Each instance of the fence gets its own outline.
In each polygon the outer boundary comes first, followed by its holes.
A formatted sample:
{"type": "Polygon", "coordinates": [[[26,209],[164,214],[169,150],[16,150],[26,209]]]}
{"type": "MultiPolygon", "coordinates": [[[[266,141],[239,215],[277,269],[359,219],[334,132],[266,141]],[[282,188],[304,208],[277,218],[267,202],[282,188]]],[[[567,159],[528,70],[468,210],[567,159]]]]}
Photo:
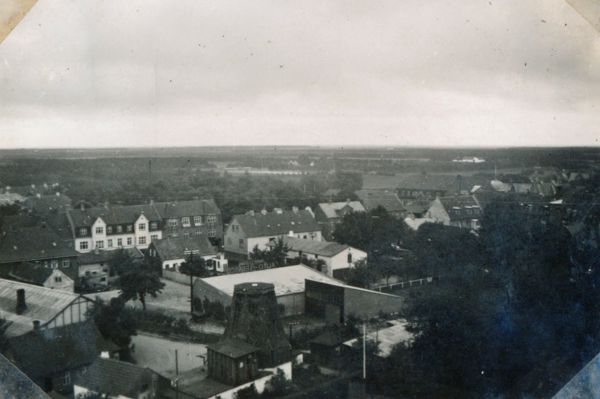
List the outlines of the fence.
{"type": "Polygon", "coordinates": [[[380,291],[380,292],[384,289],[390,289],[399,288],[403,289],[415,286],[420,286],[432,283],[439,278],[433,277],[425,277],[427,278],[413,279],[415,280],[402,281],[386,284],[378,284],[371,287],[371,289],[380,291]]]}

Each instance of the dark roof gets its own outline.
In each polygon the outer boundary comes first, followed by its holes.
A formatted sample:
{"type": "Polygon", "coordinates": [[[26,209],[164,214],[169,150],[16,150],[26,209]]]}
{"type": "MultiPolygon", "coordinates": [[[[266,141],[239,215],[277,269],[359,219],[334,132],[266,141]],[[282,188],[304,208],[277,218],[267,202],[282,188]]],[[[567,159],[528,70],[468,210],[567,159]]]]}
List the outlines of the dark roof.
{"type": "Polygon", "coordinates": [[[284,237],[283,240],[289,249],[296,252],[300,252],[328,257],[336,255],[350,247],[344,244],[340,244],[336,242],[320,241],[296,238],[297,237],[284,237]]]}
{"type": "Polygon", "coordinates": [[[191,253],[201,256],[211,256],[217,254],[217,250],[210,242],[206,236],[194,236],[190,237],[171,237],[153,241],[152,244],[157,251],[161,259],[163,260],[179,259],[184,258],[191,253]]]}
{"type": "MultiPolygon", "coordinates": [[[[53,269],[38,263],[25,262],[17,265],[12,266],[8,273],[7,278],[27,283],[38,285],[43,285],[55,270],[63,272],[59,269],[53,269]]],[[[63,273],[67,278],[71,278],[64,273],[63,273]]]]}
{"type": "Polygon", "coordinates": [[[8,351],[17,366],[33,380],[38,381],[43,377],[79,368],[91,364],[99,354],[99,345],[103,340],[92,320],[86,322],[71,324],[64,326],[33,331],[19,336],[8,339],[8,351]]]}
{"type": "Polygon", "coordinates": [[[136,259],[143,259],[144,255],[137,248],[133,247],[131,248],[125,248],[114,250],[96,250],[85,253],[79,254],[78,261],[79,265],[87,265],[99,263],[105,263],[109,262],[122,250],[126,252],[131,258],[136,259]]]}
{"type": "Polygon", "coordinates": [[[426,201],[417,200],[404,205],[405,208],[407,213],[420,214],[425,213],[428,209],[431,203],[431,201],[424,200],[426,201]]]}
{"type": "Polygon", "coordinates": [[[74,209],[69,211],[73,223],[76,227],[85,226],[91,226],[100,217],[107,225],[126,224],[133,224],[139,217],[142,213],[151,221],[160,221],[161,217],[156,210],[153,205],[145,205],[110,206],[112,207],[96,207],[82,210],[80,209],[74,209]]]}
{"type": "Polygon", "coordinates": [[[77,257],[77,252],[71,248],[49,227],[37,226],[35,227],[28,227],[7,231],[0,239],[0,263],[9,263],[31,261],[37,260],[73,257],[77,257]]]}
{"type": "Polygon", "coordinates": [[[46,393],[20,370],[1,354],[0,355],[0,398],[17,398],[40,399],[46,399],[50,398],[46,393]]]}
{"type": "Polygon", "coordinates": [[[207,348],[231,358],[238,358],[258,351],[258,348],[239,339],[233,338],[226,338],[216,343],[207,345],[207,348]]]}
{"type": "Polygon", "coordinates": [[[444,191],[453,192],[458,190],[458,180],[457,175],[443,174],[433,174],[429,175],[417,174],[400,174],[396,184],[399,189],[425,190],[430,191],[444,191]]]}
{"type": "Polygon", "coordinates": [[[200,199],[198,200],[167,202],[159,202],[154,204],[155,207],[159,215],[164,219],[175,218],[179,218],[187,216],[216,215],[221,213],[213,199],[200,199]]]}
{"type": "Polygon", "coordinates": [[[450,196],[446,197],[440,197],[439,199],[451,220],[472,219],[480,216],[481,208],[473,196],[450,196]],[[473,212],[468,213],[469,210],[473,212]]]}
{"type": "Polygon", "coordinates": [[[92,391],[112,396],[136,397],[141,393],[149,389],[152,383],[153,375],[158,375],[149,369],[137,366],[133,364],[111,359],[98,358],[83,372],[78,373],[74,379],[74,384],[92,391]]]}
{"type": "Polygon", "coordinates": [[[395,192],[384,190],[360,190],[355,193],[368,211],[373,210],[379,207],[383,208],[388,212],[392,213],[405,211],[405,209],[395,192]]]}
{"type": "Polygon", "coordinates": [[[498,180],[504,183],[519,184],[531,184],[531,180],[527,176],[514,174],[508,174],[506,175],[502,175],[497,177],[497,181],[498,180]]]}
{"type": "Polygon", "coordinates": [[[70,206],[72,201],[68,196],[64,195],[43,195],[39,196],[30,196],[24,201],[24,205],[28,208],[41,215],[66,209],[66,207],[70,206]]]}
{"type": "Polygon", "coordinates": [[[364,212],[365,209],[361,202],[357,201],[346,201],[344,202],[335,202],[319,203],[318,206],[326,217],[329,219],[343,217],[345,213],[350,212],[364,212]]]}
{"type": "Polygon", "coordinates": [[[281,211],[281,213],[276,211],[263,213],[257,212],[253,214],[236,215],[232,218],[237,221],[240,225],[247,237],[261,237],[275,235],[282,235],[287,234],[291,231],[296,233],[320,231],[321,229],[315,220],[311,212],[307,210],[299,210],[297,211],[281,211]]]}

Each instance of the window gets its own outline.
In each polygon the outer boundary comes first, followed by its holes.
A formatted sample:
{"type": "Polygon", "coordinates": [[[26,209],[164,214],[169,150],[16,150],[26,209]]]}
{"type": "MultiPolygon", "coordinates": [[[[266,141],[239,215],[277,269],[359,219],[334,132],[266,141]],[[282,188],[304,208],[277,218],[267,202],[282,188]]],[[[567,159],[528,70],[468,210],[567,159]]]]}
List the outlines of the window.
{"type": "Polygon", "coordinates": [[[87,228],[80,228],[79,231],[79,235],[82,236],[86,236],[87,234],[87,228]]]}
{"type": "Polygon", "coordinates": [[[138,242],[141,246],[142,245],[146,244],[146,237],[139,237],[138,242]]]}
{"type": "Polygon", "coordinates": [[[196,226],[201,225],[202,225],[202,216],[194,216],[194,223],[196,226]]]}
{"type": "Polygon", "coordinates": [[[124,228],[120,225],[117,225],[116,228],[117,233],[122,233],[123,229],[124,228]]]}
{"type": "Polygon", "coordinates": [[[107,242],[107,246],[108,248],[112,248],[113,246],[113,241],[112,239],[108,239],[107,242]]]}
{"type": "Polygon", "coordinates": [[[79,244],[79,249],[82,250],[87,250],[88,248],[88,242],[86,241],[81,241],[79,244]]]}
{"type": "Polygon", "coordinates": [[[158,223],[156,222],[151,222],[150,225],[150,230],[158,230],[158,223]]]}
{"type": "Polygon", "coordinates": [[[132,245],[133,239],[132,241],[132,237],[128,237],[127,240],[127,245],[132,245]]]}
{"type": "Polygon", "coordinates": [[[145,231],[146,229],[146,225],[145,223],[142,223],[138,224],[138,230],[141,231],[145,231]]]}
{"type": "Polygon", "coordinates": [[[51,260],[51,261],[50,265],[52,269],[57,269],[58,267],[58,260],[51,260]]]}
{"type": "Polygon", "coordinates": [[[132,232],[133,230],[133,226],[131,225],[127,225],[126,227],[126,231],[128,232],[132,232]]]}
{"type": "Polygon", "coordinates": [[[217,220],[217,219],[216,215],[207,215],[206,218],[206,223],[209,224],[215,224],[217,220]]]}
{"type": "Polygon", "coordinates": [[[113,227],[111,226],[107,226],[107,234],[112,234],[113,232],[113,227]]]}
{"type": "Polygon", "coordinates": [[[65,268],[69,268],[70,266],[70,260],[68,259],[63,259],[62,262],[62,267],[65,268]]]}
{"type": "Polygon", "coordinates": [[[106,281],[106,277],[104,277],[100,278],[101,283],[102,282],[105,282],[106,281]]]}
{"type": "Polygon", "coordinates": [[[62,277],[60,276],[56,276],[55,275],[54,280],[56,283],[62,282],[62,277]]]}
{"type": "Polygon", "coordinates": [[[152,236],[151,234],[151,241],[153,241],[158,240],[158,236],[157,234],[153,234],[152,236]]]}
{"type": "Polygon", "coordinates": [[[209,229],[208,236],[211,237],[216,237],[216,230],[212,229],[210,231],[209,229]]]}
{"type": "Polygon", "coordinates": [[[244,248],[244,239],[239,239],[239,246],[240,248],[244,248]]]}
{"type": "Polygon", "coordinates": [[[352,253],[348,253],[347,258],[347,263],[351,264],[352,262],[352,253]]]}
{"type": "Polygon", "coordinates": [[[97,234],[103,234],[104,232],[104,228],[102,227],[96,227],[95,232],[97,234]]]}
{"type": "Polygon", "coordinates": [[[98,240],[100,241],[96,241],[96,248],[100,249],[104,248],[104,241],[102,240],[98,240]]]}
{"type": "Polygon", "coordinates": [[[177,227],[178,223],[178,220],[176,219],[169,219],[168,222],[168,226],[172,228],[177,227]]]}
{"type": "Polygon", "coordinates": [[[121,238],[118,238],[117,241],[117,245],[118,247],[122,247],[123,243],[121,238]]]}
{"type": "Polygon", "coordinates": [[[63,385],[67,386],[68,385],[71,383],[71,377],[69,372],[66,372],[63,377],[62,380],[63,385]]]}
{"type": "Polygon", "coordinates": [[[190,227],[190,218],[188,217],[182,217],[181,220],[182,226],[185,227],[190,227]]]}

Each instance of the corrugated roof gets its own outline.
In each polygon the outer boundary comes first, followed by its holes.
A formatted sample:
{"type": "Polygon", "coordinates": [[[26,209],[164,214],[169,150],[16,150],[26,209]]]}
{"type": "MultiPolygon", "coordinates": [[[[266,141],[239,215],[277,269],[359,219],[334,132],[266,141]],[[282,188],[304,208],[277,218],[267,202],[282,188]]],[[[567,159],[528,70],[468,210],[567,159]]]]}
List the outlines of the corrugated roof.
{"type": "Polygon", "coordinates": [[[341,216],[340,211],[347,207],[353,212],[365,212],[365,207],[358,201],[347,201],[345,202],[318,203],[318,205],[321,210],[327,218],[337,218],[341,216]]]}
{"type": "Polygon", "coordinates": [[[319,272],[307,266],[301,264],[299,265],[282,267],[255,271],[251,272],[225,275],[201,279],[206,283],[221,291],[231,297],[233,297],[234,289],[235,285],[243,283],[256,282],[269,283],[273,284],[276,296],[300,293],[304,292],[306,279],[339,285],[344,284],[319,272]]]}
{"type": "Polygon", "coordinates": [[[12,323],[7,331],[7,335],[14,336],[29,331],[33,328],[33,320],[39,320],[43,324],[51,319],[58,314],[71,303],[79,297],[79,295],[66,291],[56,290],[29,284],[4,279],[0,279],[0,317],[4,318],[12,323]],[[27,307],[21,315],[16,315],[17,290],[21,288],[25,290],[25,299],[27,307]]]}
{"type": "Polygon", "coordinates": [[[240,215],[236,215],[232,218],[239,223],[247,237],[262,237],[274,235],[282,235],[287,234],[291,231],[298,233],[321,231],[321,229],[315,220],[311,212],[307,210],[299,210],[296,212],[292,211],[272,212],[262,213],[257,211],[254,215],[248,214],[240,215]]]}
{"type": "Polygon", "coordinates": [[[210,242],[206,236],[194,236],[190,237],[171,237],[153,241],[152,244],[157,251],[162,261],[185,258],[191,253],[200,256],[211,256],[217,254],[217,250],[210,242]]]}
{"type": "Polygon", "coordinates": [[[290,250],[297,252],[301,251],[306,254],[313,254],[328,257],[336,255],[350,247],[344,244],[340,244],[336,242],[320,241],[296,238],[297,237],[284,237],[283,240],[290,250]]]}
{"type": "Polygon", "coordinates": [[[71,248],[50,228],[41,226],[35,226],[33,227],[23,227],[16,229],[6,231],[4,236],[0,240],[0,263],[9,263],[30,261],[48,259],[53,259],[71,257],[77,257],[77,252],[71,248]]]}

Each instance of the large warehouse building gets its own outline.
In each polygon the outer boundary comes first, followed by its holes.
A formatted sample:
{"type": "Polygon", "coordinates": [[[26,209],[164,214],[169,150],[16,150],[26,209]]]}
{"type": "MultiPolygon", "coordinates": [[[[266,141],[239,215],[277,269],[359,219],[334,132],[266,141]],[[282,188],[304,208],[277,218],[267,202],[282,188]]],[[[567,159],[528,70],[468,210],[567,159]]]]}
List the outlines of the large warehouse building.
{"type": "Polygon", "coordinates": [[[234,286],[238,284],[258,282],[273,284],[278,304],[283,307],[283,316],[304,314],[305,308],[305,281],[308,280],[338,285],[342,283],[307,266],[301,264],[299,265],[282,267],[235,274],[231,274],[195,280],[193,289],[194,297],[204,302],[207,300],[213,303],[217,302],[226,307],[230,306],[233,296],[234,286]]]}

